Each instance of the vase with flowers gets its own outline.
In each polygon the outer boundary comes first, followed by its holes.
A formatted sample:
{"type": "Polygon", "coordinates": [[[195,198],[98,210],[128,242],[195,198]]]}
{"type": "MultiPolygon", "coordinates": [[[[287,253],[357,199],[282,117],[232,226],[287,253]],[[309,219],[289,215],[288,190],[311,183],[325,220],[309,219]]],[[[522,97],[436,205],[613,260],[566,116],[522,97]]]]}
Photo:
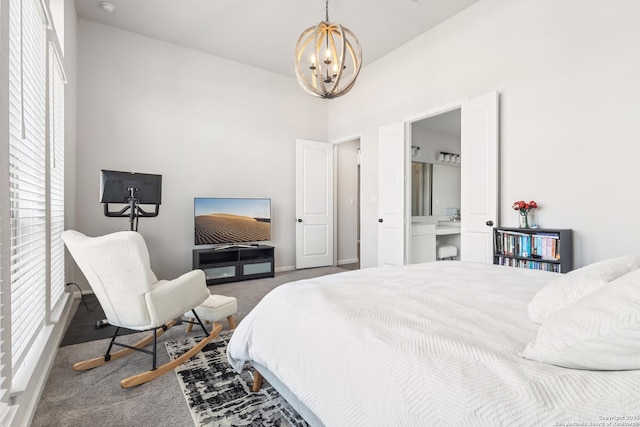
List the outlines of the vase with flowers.
{"type": "Polygon", "coordinates": [[[532,201],[527,202],[520,200],[513,203],[513,209],[519,211],[519,228],[529,228],[529,215],[532,210],[538,208],[538,206],[536,202],[532,200],[532,201]]]}

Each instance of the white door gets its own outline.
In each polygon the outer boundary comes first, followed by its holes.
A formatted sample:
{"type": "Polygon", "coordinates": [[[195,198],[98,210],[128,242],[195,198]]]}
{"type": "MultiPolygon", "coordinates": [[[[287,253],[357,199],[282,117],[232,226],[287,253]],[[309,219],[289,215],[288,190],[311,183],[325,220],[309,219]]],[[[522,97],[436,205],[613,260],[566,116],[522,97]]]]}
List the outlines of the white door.
{"type": "Polygon", "coordinates": [[[378,155],[378,265],[401,265],[405,264],[405,167],[405,123],[396,123],[379,128],[378,155]]]}
{"type": "Polygon", "coordinates": [[[333,145],[322,142],[303,140],[296,140],[296,269],[333,265],[333,235],[334,231],[333,184],[333,145]]]}
{"type": "Polygon", "coordinates": [[[497,92],[492,92],[470,100],[462,104],[461,115],[461,217],[461,260],[474,262],[493,263],[493,234],[492,226],[498,224],[498,201],[497,197],[498,189],[498,96],[497,92]]]}

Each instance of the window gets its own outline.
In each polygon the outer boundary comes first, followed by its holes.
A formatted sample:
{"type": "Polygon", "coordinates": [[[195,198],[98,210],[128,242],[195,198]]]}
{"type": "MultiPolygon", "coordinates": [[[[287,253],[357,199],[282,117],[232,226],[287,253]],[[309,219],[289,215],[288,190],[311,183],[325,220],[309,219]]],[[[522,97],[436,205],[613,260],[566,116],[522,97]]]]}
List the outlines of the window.
{"type": "Polygon", "coordinates": [[[8,135],[2,134],[2,152],[9,155],[0,157],[0,168],[9,179],[1,181],[0,205],[9,217],[0,223],[0,254],[2,258],[2,314],[10,319],[4,322],[0,344],[3,364],[10,364],[10,388],[19,388],[17,378],[25,374],[40,356],[35,350],[42,341],[45,326],[55,320],[52,315],[64,295],[64,249],[61,237],[64,225],[64,71],[56,35],[51,26],[48,12],[38,0],[8,0],[8,31],[2,32],[2,37],[8,37],[8,60],[3,62],[2,76],[8,75],[8,86],[3,82],[2,103],[7,102],[8,117],[1,117],[8,122],[8,135]]]}
{"type": "Polygon", "coordinates": [[[43,324],[46,278],[46,194],[45,181],[46,63],[46,28],[41,21],[35,1],[24,0],[10,2],[10,63],[9,124],[10,138],[9,145],[10,228],[11,266],[10,274],[11,288],[11,361],[14,368],[21,362],[28,347],[34,340],[43,324]]]}

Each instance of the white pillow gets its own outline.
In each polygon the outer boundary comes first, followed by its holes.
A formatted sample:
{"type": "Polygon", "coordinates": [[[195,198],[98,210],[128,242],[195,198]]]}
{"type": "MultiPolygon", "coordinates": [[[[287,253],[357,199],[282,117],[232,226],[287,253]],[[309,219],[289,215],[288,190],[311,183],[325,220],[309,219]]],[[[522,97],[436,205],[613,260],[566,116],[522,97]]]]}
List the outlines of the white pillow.
{"type": "Polygon", "coordinates": [[[592,292],[627,273],[640,267],[640,255],[628,255],[594,263],[560,276],[546,284],[534,297],[528,305],[529,318],[534,322],[542,324],[554,314],[592,292]]]}
{"type": "Polygon", "coordinates": [[[522,355],[525,358],[568,368],[596,370],[623,370],[640,369],[640,269],[636,269],[588,295],[572,305],[559,312],[541,326],[535,340],[528,344],[522,355]]]}

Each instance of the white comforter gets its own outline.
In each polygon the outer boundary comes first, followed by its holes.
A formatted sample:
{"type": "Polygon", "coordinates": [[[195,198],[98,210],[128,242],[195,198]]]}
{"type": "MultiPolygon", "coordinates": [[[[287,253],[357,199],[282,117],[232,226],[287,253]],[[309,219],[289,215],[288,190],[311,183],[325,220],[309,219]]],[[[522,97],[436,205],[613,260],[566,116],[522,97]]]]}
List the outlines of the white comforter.
{"type": "Polygon", "coordinates": [[[498,266],[446,261],[408,266],[364,269],[282,285],[267,295],[239,325],[228,346],[228,360],[240,372],[245,361],[254,361],[268,368],[327,426],[419,426],[500,425],[517,426],[604,425],[610,421],[640,423],[640,371],[598,372],[566,369],[524,359],[519,354],[535,336],[538,326],[527,318],[527,304],[539,288],[556,276],[551,273],[498,266]]]}

